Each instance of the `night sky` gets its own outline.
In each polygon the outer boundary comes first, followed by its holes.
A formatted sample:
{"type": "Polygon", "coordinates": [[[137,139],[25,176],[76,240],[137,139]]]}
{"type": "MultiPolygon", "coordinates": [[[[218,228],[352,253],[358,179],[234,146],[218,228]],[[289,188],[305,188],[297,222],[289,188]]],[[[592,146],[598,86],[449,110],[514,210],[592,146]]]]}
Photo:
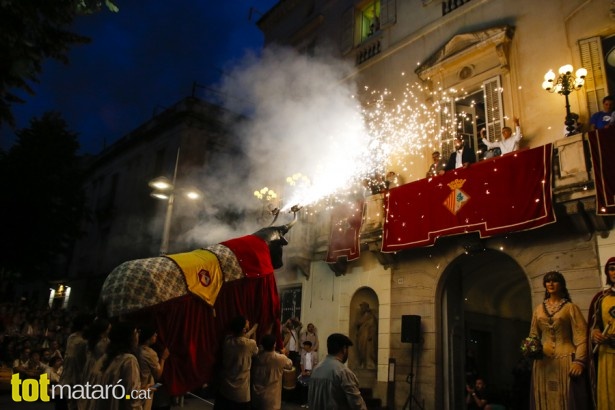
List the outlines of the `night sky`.
{"type": "MultiPolygon", "coordinates": [[[[264,37],[256,25],[258,18],[276,4],[278,0],[232,0],[221,2],[198,0],[166,1],[116,0],[120,10],[117,14],[105,10],[95,15],[78,17],[73,31],[91,38],[91,44],[73,46],[69,54],[70,63],[66,65],[50,59],[45,63],[39,84],[33,85],[37,95],[25,97],[27,103],[14,106],[17,129],[28,127],[31,118],[40,116],[47,111],[59,111],[67,121],[69,128],[79,134],[82,153],[96,153],[151,118],[156,113],[191,94],[193,82],[203,85],[212,85],[217,83],[230,66],[243,58],[246,52],[260,53],[264,37]]],[[[14,141],[14,131],[3,124],[0,133],[0,142],[3,149],[8,149],[14,141]]],[[[196,95],[203,97],[204,90],[198,86],[196,95]]]]}

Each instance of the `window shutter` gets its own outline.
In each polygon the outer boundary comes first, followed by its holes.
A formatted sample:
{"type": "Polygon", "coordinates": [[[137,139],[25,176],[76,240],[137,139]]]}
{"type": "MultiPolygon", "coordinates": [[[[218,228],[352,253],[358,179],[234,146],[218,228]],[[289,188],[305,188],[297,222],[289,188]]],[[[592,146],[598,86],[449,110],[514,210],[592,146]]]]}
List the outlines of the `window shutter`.
{"type": "Polygon", "coordinates": [[[381,0],[380,11],[380,27],[381,29],[391,25],[395,23],[396,19],[396,7],[395,0],[381,0]]]}
{"type": "Polygon", "coordinates": [[[456,134],[455,129],[455,122],[454,101],[448,100],[440,103],[440,111],[439,115],[440,123],[440,144],[441,158],[447,160],[450,155],[454,150],[454,145],[453,141],[456,134]]]}
{"type": "Polygon", "coordinates": [[[354,26],[354,7],[350,7],[342,16],[342,27],[341,42],[340,47],[342,54],[349,53],[347,52],[351,51],[354,45],[354,34],[353,30],[354,26]]]}
{"type": "Polygon", "coordinates": [[[588,108],[590,114],[601,111],[602,107],[602,100],[606,95],[606,78],[601,41],[600,37],[593,37],[579,41],[579,46],[581,58],[581,63],[582,67],[586,68],[588,73],[584,85],[587,100],[588,108]]]}
{"type": "Polygon", "coordinates": [[[483,88],[485,107],[487,138],[489,141],[493,141],[501,139],[501,133],[503,125],[503,114],[502,110],[503,106],[502,98],[500,77],[497,76],[487,80],[483,84],[483,88]]]}

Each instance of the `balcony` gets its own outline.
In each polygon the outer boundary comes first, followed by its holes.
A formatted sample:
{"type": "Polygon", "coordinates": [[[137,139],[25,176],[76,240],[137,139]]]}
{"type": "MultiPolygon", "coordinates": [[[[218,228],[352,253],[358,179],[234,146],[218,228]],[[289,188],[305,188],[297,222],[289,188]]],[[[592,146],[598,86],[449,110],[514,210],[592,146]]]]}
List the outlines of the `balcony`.
{"type": "Polygon", "coordinates": [[[382,36],[377,33],[364,41],[357,49],[355,62],[357,66],[365,62],[378,55],[382,50],[382,36]]]}
{"type": "MultiPolygon", "coordinates": [[[[396,189],[411,191],[400,198],[409,202],[420,202],[419,197],[429,196],[437,189],[450,194],[450,185],[467,178],[468,183],[461,189],[468,193],[475,209],[459,222],[459,215],[452,216],[445,210],[429,215],[431,208],[442,208],[442,199],[438,198],[417,211],[412,208],[397,208],[395,217],[390,215],[386,227],[384,220],[387,195],[400,197],[397,190],[369,196],[364,200],[362,221],[349,228],[358,230],[356,239],[361,252],[370,251],[375,255],[383,266],[388,267],[393,261],[393,255],[398,250],[431,245],[441,236],[479,231],[484,238],[541,226],[555,221],[554,214],[559,222],[568,219],[579,234],[608,236],[613,226],[612,207],[605,211],[602,205],[597,205],[597,192],[587,134],[578,134],[544,146],[518,151],[505,156],[483,161],[469,168],[475,174],[453,171],[441,177],[435,177],[432,181],[425,179],[403,185],[396,189]],[[403,232],[420,230],[424,221],[417,217],[418,212],[424,212],[426,219],[433,218],[425,238],[420,237],[412,243],[409,239],[397,249],[389,244],[383,244],[383,236],[390,235],[396,229],[403,232]],[[520,220],[512,223],[498,220],[500,214],[532,207],[536,208],[537,215],[522,215],[520,220]],[[524,166],[531,166],[535,171],[528,172],[535,179],[531,182],[521,171],[524,166]],[[447,226],[441,217],[449,218],[462,226],[447,226]],[[502,191],[501,187],[509,188],[514,184],[518,192],[502,191]],[[394,227],[394,223],[405,223],[405,228],[394,227]],[[546,179],[550,176],[551,184],[544,187],[546,179]],[[538,158],[539,162],[531,161],[532,156],[538,158]]],[[[314,220],[307,224],[305,234],[294,237],[289,247],[294,249],[288,254],[303,261],[304,273],[309,269],[304,261],[313,260],[322,260],[324,255],[331,251],[334,236],[328,214],[324,219],[314,220]]],[[[344,273],[349,258],[340,257],[332,268],[336,274],[344,273]]],[[[615,141],[615,129],[601,134],[605,140],[615,141]]],[[[338,248],[348,248],[354,245],[346,243],[338,248]]],[[[615,148],[615,142],[608,142],[615,148]]]]}
{"type": "Polygon", "coordinates": [[[458,8],[469,2],[471,0],[450,0],[446,1],[442,1],[442,14],[443,16],[451,12],[452,12],[458,8]]]}

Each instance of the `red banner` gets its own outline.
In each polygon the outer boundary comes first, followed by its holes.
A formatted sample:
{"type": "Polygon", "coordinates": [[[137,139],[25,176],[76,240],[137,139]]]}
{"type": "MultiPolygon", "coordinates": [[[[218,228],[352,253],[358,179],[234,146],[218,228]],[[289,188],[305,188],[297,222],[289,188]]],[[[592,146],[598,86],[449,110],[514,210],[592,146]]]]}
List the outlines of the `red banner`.
{"type": "Polygon", "coordinates": [[[386,201],[386,215],[384,224],[382,252],[394,252],[409,248],[433,245],[438,237],[479,231],[481,238],[514,231],[536,228],[555,221],[552,205],[551,190],[551,169],[552,143],[537,148],[519,151],[473,164],[469,168],[450,171],[441,176],[421,180],[391,189],[386,201]]]}
{"type": "Polygon", "coordinates": [[[359,200],[354,203],[339,205],[333,209],[331,216],[331,226],[328,251],[325,261],[329,263],[335,263],[341,257],[346,257],[348,261],[354,260],[360,258],[360,252],[359,237],[363,213],[363,200],[359,200]]]}
{"type": "Polygon", "coordinates": [[[590,145],[596,191],[596,213],[599,215],[615,215],[615,167],[612,163],[615,156],[615,129],[603,129],[588,133],[589,146],[590,145]]]}

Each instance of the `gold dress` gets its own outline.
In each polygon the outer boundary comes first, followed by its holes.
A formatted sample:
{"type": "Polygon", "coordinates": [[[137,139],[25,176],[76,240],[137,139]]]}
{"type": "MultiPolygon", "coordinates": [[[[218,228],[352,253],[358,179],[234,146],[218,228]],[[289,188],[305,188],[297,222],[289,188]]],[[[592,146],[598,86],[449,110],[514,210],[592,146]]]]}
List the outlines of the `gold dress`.
{"type": "Polygon", "coordinates": [[[578,306],[566,300],[564,303],[550,310],[544,302],[534,310],[530,332],[530,336],[537,336],[542,341],[544,358],[534,361],[532,373],[532,408],[540,410],[566,410],[576,408],[570,401],[570,378],[569,374],[573,360],[585,363],[587,344],[587,323],[578,306]]]}

